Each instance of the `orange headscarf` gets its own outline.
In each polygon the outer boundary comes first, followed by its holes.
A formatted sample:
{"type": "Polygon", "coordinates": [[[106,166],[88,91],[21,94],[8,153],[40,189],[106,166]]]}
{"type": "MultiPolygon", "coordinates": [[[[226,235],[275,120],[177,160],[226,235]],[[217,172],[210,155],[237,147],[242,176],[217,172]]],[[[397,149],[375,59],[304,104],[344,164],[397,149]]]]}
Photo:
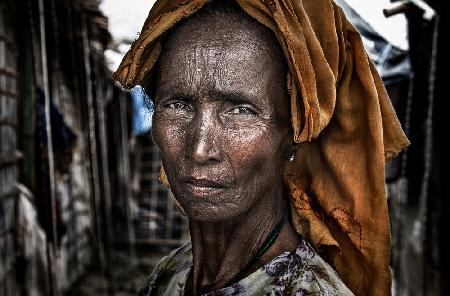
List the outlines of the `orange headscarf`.
{"type": "MultiPolygon", "coordinates": [[[[288,88],[291,98],[291,110],[295,141],[304,143],[294,162],[287,165],[285,179],[291,194],[293,223],[297,231],[308,239],[332,264],[348,287],[357,295],[390,295],[390,234],[385,185],[385,162],[399,153],[409,142],[402,130],[380,77],[365,51],[359,33],[349,22],[340,8],[332,0],[235,0],[245,12],[273,31],[281,44],[289,65],[288,88]]],[[[151,71],[161,51],[161,36],[176,23],[198,11],[203,5],[215,0],[158,0],[150,12],[139,37],[133,44],[113,77],[128,89],[138,84],[145,85],[152,75],[151,71]]]]}

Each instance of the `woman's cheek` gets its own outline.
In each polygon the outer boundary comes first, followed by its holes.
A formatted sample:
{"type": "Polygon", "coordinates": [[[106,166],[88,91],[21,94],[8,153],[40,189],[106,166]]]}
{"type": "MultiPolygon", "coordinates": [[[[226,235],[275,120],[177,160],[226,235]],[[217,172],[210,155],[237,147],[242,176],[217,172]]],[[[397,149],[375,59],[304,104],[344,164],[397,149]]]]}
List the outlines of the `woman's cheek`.
{"type": "Polygon", "coordinates": [[[237,147],[240,151],[244,150],[248,151],[252,151],[256,149],[260,151],[265,149],[267,145],[268,146],[273,146],[274,142],[277,142],[277,136],[270,132],[270,129],[267,129],[266,126],[257,125],[249,126],[242,127],[235,129],[225,129],[223,133],[224,137],[223,142],[227,144],[232,147],[237,147]]]}
{"type": "Polygon", "coordinates": [[[177,120],[173,121],[163,116],[160,115],[155,117],[154,124],[152,131],[154,140],[164,157],[165,158],[171,154],[176,153],[183,147],[181,147],[184,142],[185,130],[182,123],[177,123],[177,120]]]}

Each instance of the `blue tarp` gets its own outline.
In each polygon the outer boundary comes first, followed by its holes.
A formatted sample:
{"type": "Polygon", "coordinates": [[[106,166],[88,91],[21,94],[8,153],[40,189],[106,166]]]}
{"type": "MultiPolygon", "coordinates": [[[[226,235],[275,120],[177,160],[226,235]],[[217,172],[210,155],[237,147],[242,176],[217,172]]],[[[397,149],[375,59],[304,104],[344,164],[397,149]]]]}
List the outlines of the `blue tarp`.
{"type": "Polygon", "coordinates": [[[131,94],[133,106],[133,135],[141,135],[149,132],[152,126],[153,109],[153,105],[150,99],[146,94],[141,86],[136,86],[131,90],[131,94]]]}

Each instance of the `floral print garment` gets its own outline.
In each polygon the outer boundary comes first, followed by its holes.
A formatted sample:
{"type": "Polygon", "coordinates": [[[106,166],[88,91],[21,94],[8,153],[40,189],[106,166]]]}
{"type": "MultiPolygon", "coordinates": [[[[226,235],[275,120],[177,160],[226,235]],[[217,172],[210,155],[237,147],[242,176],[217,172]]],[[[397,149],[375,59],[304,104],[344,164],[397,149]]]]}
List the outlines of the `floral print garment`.
{"type": "MultiPolygon", "coordinates": [[[[205,296],[252,295],[353,295],[336,273],[316,252],[304,239],[297,249],[292,252],[286,252],[275,258],[252,274],[232,285],[203,295],[205,296]]],[[[191,244],[189,243],[171,252],[161,260],[151,275],[145,288],[138,295],[145,296],[159,295],[163,296],[176,295],[184,295],[185,285],[189,272],[192,266],[192,255],[191,244]]]]}

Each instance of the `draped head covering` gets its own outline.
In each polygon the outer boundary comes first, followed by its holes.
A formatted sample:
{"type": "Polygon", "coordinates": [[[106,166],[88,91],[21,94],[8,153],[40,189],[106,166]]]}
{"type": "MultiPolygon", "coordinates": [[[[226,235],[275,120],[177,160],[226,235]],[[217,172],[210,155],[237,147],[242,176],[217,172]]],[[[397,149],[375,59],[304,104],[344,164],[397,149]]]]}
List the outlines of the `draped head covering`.
{"type": "MultiPolygon", "coordinates": [[[[291,111],[295,142],[303,142],[303,147],[297,154],[294,162],[288,163],[285,172],[285,180],[290,192],[292,207],[292,222],[296,230],[314,245],[333,266],[346,284],[357,295],[390,295],[390,234],[385,183],[385,162],[396,155],[410,143],[403,132],[379,75],[365,52],[359,33],[346,18],[342,10],[332,0],[235,0],[246,13],[274,32],[283,50],[289,66],[287,87],[291,98],[291,111]]],[[[163,34],[181,20],[193,14],[206,4],[215,0],[158,0],[151,10],[140,35],[122,61],[113,77],[126,88],[146,84],[153,77],[152,70],[162,49],[161,41],[163,34]]]]}

